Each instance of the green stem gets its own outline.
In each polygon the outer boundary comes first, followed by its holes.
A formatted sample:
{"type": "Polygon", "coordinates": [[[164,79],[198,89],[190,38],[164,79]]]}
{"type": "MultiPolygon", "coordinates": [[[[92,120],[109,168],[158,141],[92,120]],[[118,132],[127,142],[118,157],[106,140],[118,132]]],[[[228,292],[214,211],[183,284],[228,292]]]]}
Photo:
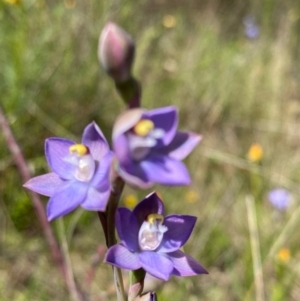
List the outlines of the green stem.
{"type": "MultiPolygon", "coordinates": [[[[124,181],[120,177],[116,177],[113,183],[110,197],[107,210],[107,244],[108,248],[116,244],[115,231],[115,213],[117,209],[120,197],[124,187],[124,181]]],[[[122,276],[121,269],[116,267],[113,267],[114,276],[114,280],[117,292],[117,296],[118,300],[122,301],[126,301],[125,293],[124,289],[122,276]]]]}
{"type": "Polygon", "coordinates": [[[137,270],[130,271],[129,275],[130,283],[128,297],[128,301],[132,301],[136,299],[139,295],[140,296],[143,290],[144,286],[144,280],[146,273],[144,269],[141,268],[137,270]]]}
{"type": "Polygon", "coordinates": [[[115,85],[118,92],[121,97],[126,104],[127,104],[128,108],[135,108],[140,107],[141,89],[139,82],[133,77],[130,77],[129,79],[124,82],[115,82],[115,85]]]}
{"type": "MultiPolygon", "coordinates": [[[[107,208],[105,213],[101,212],[97,212],[104,231],[106,242],[108,248],[116,244],[115,229],[115,213],[117,209],[120,197],[124,187],[124,181],[117,175],[112,170],[113,178],[111,181],[112,186],[107,208]]],[[[115,285],[117,293],[117,301],[126,301],[125,293],[122,276],[121,269],[113,266],[114,280],[115,285]]]]}

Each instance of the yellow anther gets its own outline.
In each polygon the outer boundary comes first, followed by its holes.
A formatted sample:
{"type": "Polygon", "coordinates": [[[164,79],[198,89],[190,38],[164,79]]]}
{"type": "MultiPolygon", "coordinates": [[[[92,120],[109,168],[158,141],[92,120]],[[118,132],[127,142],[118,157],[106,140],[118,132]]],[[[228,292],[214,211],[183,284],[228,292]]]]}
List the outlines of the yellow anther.
{"type": "Polygon", "coordinates": [[[154,128],[154,123],[150,120],[146,119],[142,119],[135,125],[133,129],[134,133],[138,135],[139,136],[145,136],[149,134],[154,128]]]}
{"type": "Polygon", "coordinates": [[[82,156],[88,154],[89,152],[88,148],[86,146],[82,144],[76,144],[71,146],[70,146],[69,150],[71,154],[76,153],[78,154],[76,155],[82,156]]]}
{"type": "Polygon", "coordinates": [[[164,217],[162,215],[158,214],[154,214],[156,213],[152,214],[151,214],[147,216],[147,221],[151,224],[162,224],[164,220],[164,217]]]}

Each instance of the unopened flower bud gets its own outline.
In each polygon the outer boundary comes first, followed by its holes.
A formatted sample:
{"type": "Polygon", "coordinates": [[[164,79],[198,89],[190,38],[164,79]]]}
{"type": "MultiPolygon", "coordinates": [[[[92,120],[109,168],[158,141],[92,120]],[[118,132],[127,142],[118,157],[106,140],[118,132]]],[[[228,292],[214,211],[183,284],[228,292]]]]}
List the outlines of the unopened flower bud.
{"type": "Polygon", "coordinates": [[[131,76],[131,68],[133,63],[135,50],[135,46],[131,36],[120,27],[114,23],[111,22],[106,25],[102,31],[99,41],[98,50],[98,57],[103,67],[108,74],[110,76],[117,82],[124,82],[128,80],[131,76]]]}

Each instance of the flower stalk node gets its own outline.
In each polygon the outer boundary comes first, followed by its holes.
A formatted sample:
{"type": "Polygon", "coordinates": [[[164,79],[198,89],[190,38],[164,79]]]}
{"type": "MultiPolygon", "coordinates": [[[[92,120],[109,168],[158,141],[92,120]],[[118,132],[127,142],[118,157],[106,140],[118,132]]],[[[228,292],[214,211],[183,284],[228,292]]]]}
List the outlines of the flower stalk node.
{"type": "Polygon", "coordinates": [[[139,83],[135,78],[131,77],[126,80],[127,81],[121,82],[115,82],[115,86],[117,91],[125,103],[131,108],[139,107],[140,106],[141,88],[139,83]]]}

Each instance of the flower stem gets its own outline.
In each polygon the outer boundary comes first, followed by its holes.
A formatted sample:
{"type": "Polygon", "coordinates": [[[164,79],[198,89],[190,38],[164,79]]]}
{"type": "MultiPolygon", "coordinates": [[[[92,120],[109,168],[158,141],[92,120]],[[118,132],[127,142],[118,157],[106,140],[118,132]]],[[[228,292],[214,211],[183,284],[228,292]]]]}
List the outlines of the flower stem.
{"type": "Polygon", "coordinates": [[[130,283],[128,295],[128,301],[133,301],[139,296],[140,296],[143,290],[144,286],[144,280],[146,273],[141,267],[140,269],[136,270],[130,271],[129,275],[130,281],[130,283]]]}
{"type": "MultiPolygon", "coordinates": [[[[106,242],[108,248],[116,244],[115,229],[115,215],[118,205],[120,197],[124,187],[124,182],[116,173],[112,167],[111,180],[112,186],[107,208],[105,213],[99,212],[98,211],[98,215],[104,231],[106,242]]],[[[117,301],[126,301],[125,293],[122,276],[121,269],[113,266],[114,279],[117,295],[117,301]]]]}
{"type": "Polygon", "coordinates": [[[140,84],[134,77],[130,77],[129,79],[124,82],[115,82],[115,87],[119,94],[126,104],[127,104],[128,108],[135,108],[140,107],[141,92],[141,88],[140,84]]]}
{"type": "MultiPolygon", "coordinates": [[[[54,235],[50,225],[47,219],[43,205],[40,198],[35,192],[29,191],[30,196],[35,210],[38,217],[46,240],[49,246],[52,256],[60,271],[65,281],[67,287],[71,295],[73,295],[75,289],[80,297],[79,290],[73,285],[68,276],[67,266],[56,239],[54,235]]],[[[14,161],[19,171],[21,178],[24,183],[30,180],[31,176],[27,163],[22,153],[21,149],[16,140],[11,129],[8,121],[0,105],[0,127],[7,145],[12,155],[14,161]]],[[[83,301],[83,298],[79,299],[83,301]]]]}
{"type": "Polygon", "coordinates": [[[256,214],[255,209],[254,199],[252,195],[246,195],[246,204],[248,219],[249,228],[250,236],[251,249],[253,264],[254,279],[255,283],[256,295],[256,301],[265,301],[264,284],[263,277],[263,273],[261,261],[260,246],[259,242],[258,227],[256,214]]]}

